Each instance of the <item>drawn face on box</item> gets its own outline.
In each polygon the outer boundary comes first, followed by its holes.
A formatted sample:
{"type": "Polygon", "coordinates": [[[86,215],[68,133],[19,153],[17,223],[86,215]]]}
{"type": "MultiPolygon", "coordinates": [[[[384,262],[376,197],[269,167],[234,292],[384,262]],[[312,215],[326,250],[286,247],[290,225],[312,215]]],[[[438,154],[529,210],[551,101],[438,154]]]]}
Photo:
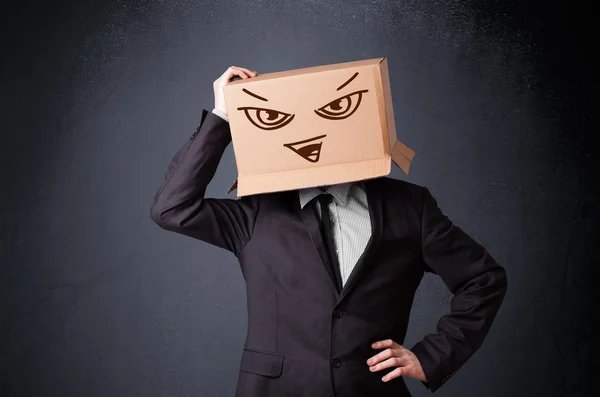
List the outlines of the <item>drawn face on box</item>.
{"type": "Polygon", "coordinates": [[[382,124],[385,116],[381,108],[382,98],[378,98],[377,84],[381,84],[372,68],[359,68],[353,69],[332,70],[261,80],[248,79],[235,90],[235,94],[228,98],[228,107],[233,105],[233,109],[229,111],[230,122],[243,127],[238,129],[234,141],[237,163],[244,173],[261,173],[372,159],[382,152],[382,124]]]}

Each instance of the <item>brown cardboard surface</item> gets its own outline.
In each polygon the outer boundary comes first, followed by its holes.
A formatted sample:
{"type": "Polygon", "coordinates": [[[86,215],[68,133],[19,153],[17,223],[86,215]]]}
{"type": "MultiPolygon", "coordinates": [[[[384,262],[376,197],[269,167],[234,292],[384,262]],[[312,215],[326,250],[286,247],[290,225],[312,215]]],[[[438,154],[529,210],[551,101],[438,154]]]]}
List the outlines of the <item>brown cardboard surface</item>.
{"type": "Polygon", "coordinates": [[[238,178],[230,190],[237,188],[238,196],[376,178],[390,173],[392,160],[406,175],[415,152],[397,140],[386,57],[305,68],[281,72],[262,74],[253,78],[231,82],[224,89],[238,174],[238,178]]]}

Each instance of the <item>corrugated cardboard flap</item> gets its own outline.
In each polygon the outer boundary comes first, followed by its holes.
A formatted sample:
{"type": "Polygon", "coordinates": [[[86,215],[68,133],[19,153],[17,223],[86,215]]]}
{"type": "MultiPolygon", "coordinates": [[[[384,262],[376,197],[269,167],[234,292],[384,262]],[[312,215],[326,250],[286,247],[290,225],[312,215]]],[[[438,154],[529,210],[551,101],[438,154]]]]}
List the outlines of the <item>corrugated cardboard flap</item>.
{"type": "Polygon", "coordinates": [[[391,152],[391,156],[394,163],[403,171],[405,175],[408,175],[410,165],[414,157],[415,153],[412,149],[409,148],[400,141],[396,140],[391,152]]]}
{"type": "Polygon", "coordinates": [[[236,189],[238,184],[238,181],[237,178],[227,191],[226,193],[227,195],[231,193],[232,191],[236,189]]]}

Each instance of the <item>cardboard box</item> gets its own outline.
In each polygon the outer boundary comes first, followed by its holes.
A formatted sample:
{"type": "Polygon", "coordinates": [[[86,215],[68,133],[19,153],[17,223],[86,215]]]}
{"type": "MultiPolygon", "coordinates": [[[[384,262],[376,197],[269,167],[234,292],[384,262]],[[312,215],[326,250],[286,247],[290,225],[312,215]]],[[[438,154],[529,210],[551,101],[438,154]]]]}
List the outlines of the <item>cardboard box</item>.
{"type": "Polygon", "coordinates": [[[392,160],[406,175],[415,152],[397,140],[388,72],[387,58],[378,58],[262,74],[252,78],[230,82],[225,86],[224,92],[239,178],[229,191],[236,188],[239,196],[356,181],[388,175],[391,171],[392,160]]]}

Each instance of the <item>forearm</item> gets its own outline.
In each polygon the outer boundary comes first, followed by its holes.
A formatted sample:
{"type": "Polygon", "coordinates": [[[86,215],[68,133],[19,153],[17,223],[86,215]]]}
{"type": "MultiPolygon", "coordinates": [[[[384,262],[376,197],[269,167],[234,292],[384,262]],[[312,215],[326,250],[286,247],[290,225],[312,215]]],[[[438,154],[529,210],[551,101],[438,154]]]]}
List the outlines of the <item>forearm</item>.
{"type": "Polygon", "coordinates": [[[447,380],[480,348],[503,301],[507,288],[507,279],[505,269],[498,264],[485,248],[474,240],[445,216],[428,190],[424,188],[423,193],[422,226],[422,254],[425,270],[439,275],[453,295],[451,302],[451,311],[440,319],[437,325],[437,332],[427,335],[411,349],[419,360],[427,379],[427,385],[433,392],[447,380]]]}
{"type": "Polygon", "coordinates": [[[154,202],[151,208],[151,218],[163,228],[172,230],[184,225],[188,217],[202,205],[206,189],[209,183],[213,178],[221,158],[231,139],[228,123],[214,114],[203,109],[202,121],[192,136],[175,155],[170,163],[163,182],[155,196],[154,202]]]}
{"type": "Polygon", "coordinates": [[[419,360],[427,379],[426,386],[434,392],[446,381],[455,374],[460,367],[482,346],[483,342],[489,331],[504,298],[507,288],[507,280],[505,270],[494,262],[490,262],[488,270],[481,274],[469,280],[457,290],[451,300],[450,312],[440,318],[437,324],[437,332],[429,334],[411,348],[419,360]]]}

